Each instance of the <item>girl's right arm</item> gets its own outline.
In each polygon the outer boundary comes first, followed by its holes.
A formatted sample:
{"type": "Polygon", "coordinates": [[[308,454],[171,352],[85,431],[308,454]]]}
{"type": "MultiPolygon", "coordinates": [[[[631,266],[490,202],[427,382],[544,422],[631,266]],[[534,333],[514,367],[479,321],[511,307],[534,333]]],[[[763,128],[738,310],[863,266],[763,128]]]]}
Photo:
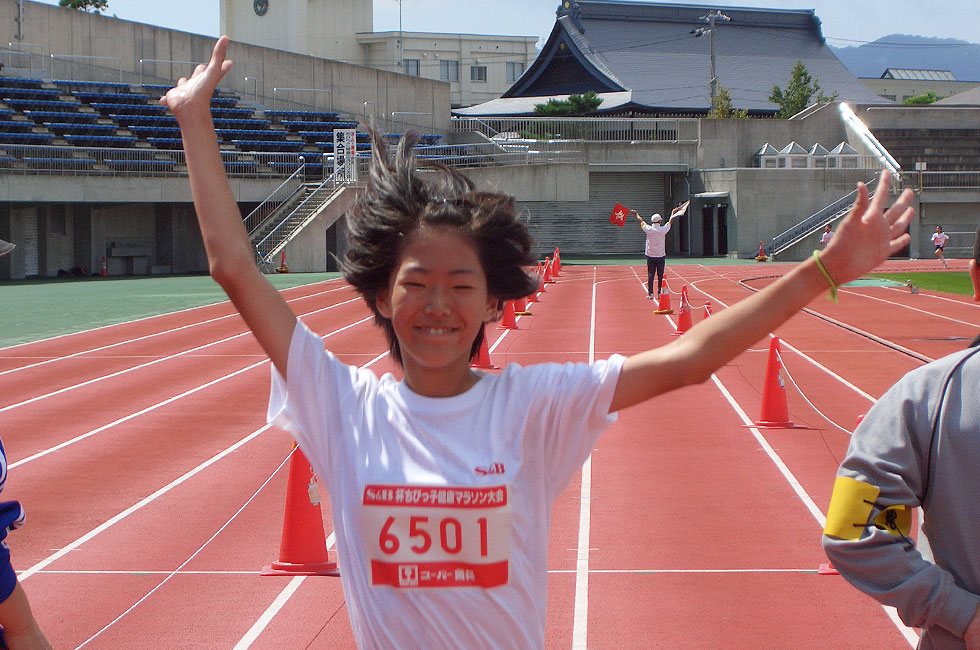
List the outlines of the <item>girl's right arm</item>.
{"type": "Polygon", "coordinates": [[[279,372],[285,377],[290,342],[296,323],[296,317],[279,293],[262,275],[255,262],[255,254],[245,229],[221,159],[210,110],[211,97],[220,80],[231,68],[233,62],[225,59],[228,37],[223,35],[215,44],[210,63],[198,66],[189,79],[181,78],[176,85],[161,98],[160,103],[171,109],[180,126],[193,200],[208,258],[210,274],[225,291],[279,372]]]}

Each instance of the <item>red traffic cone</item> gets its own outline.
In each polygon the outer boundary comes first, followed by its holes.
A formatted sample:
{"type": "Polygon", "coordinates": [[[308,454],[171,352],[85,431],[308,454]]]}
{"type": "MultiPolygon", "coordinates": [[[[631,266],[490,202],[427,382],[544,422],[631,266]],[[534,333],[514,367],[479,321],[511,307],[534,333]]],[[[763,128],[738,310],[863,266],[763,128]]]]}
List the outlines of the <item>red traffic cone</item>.
{"type": "Polygon", "coordinates": [[[107,272],[107,264],[106,257],[104,254],[102,257],[101,271],[100,275],[102,276],[100,277],[107,277],[108,273],[107,272]]]}
{"type": "Polygon", "coordinates": [[[704,318],[709,318],[712,314],[712,304],[710,300],[706,301],[703,307],[704,309],[704,318]]]}
{"type": "Polygon", "coordinates": [[[484,326],[484,335],[479,349],[477,353],[471,361],[471,367],[481,369],[495,369],[491,362],[489,352],[486,334],[485,325],[484,326]]]}
{"type": "Polygon", "coordinates": [[[526,297],[526,301],[528,304],[538,302],[537,294],[537,290],[533,291],[526,297]]]}
{"type": "Polygon", "coordinates": [[[282,536],[278,561],[262,568],[261,575],[324,575],[339,576],[337,564],[329,560],[326,544],[318,493],[312,467],[300,449],[295,449],[290,460],[282,536]]]}
{"type": "Polygon", "coordinates": [[[541,293],[545,292],[545,271],[541,262],[538,262],[537,270],[536,272],[538,279],[538,292],[541,293]]]}
{"type": "Polygon", "coordinates": [[[281,256],[281,263],[280,267],[275,270],[279,273],[290,273],[288,266],[286,264],[286,259],[285,252],[283,249],[281,256]]]}
{"type": "Polygon", "coordinates": [[[550,257],[546,257],[544,265],[544,283],[552,283],[554,282],[552,270],[552,263],[550,257]]]}
{"type": "Polygon", "coordinates": [[[687,290],[687,286],[682,286],[680,308],[677,327],[672,335],[678,336],[687,332],[692,326],[691,306],[688,299],[687,290]]]}
{"type": "Polygon", "coordinates": [[[764,262],[768,259],[764,251],[764,245],[762,241],[760,241],[760,245],[759,252],[755,260],[757,261],[764,262]]]}
{"type": "Polygon", "coordinates": [[[532,314],[528,309],[526,303],[526,297],[522,297],[515,300],[514,302],[515,316],[527,316],[532,314]]]}
{"type": "Polygon", "coordinates": [[[559,250],[556,246],[553,259],[553,274],[556,278],[560,275],[561,269],[559,250]]]}
{"type": "Polygon", "coordinates": [[[652,313],[659,315],[663,315],[673,313],[673,310],[671,306],[670,293],[664,286],[658,304],[658,308],[652,313]]]}
{"type": "Polygon", "coordinates": [[[513,300],[508,300],[504,302],[503,316],[500,325],[498,325],[498,329],[518,329],[516,321],[515,308],[513,300]]]}
{"type": "Polygon", "coordinates": [[[789,420],[788,407],[784,382],[782,376],[782,367],[779,355],[779,337],[772,337],[770,346],[762,398],[761,418],[754,423],[757,428],[793,428],[793,423],[789,420]]]}

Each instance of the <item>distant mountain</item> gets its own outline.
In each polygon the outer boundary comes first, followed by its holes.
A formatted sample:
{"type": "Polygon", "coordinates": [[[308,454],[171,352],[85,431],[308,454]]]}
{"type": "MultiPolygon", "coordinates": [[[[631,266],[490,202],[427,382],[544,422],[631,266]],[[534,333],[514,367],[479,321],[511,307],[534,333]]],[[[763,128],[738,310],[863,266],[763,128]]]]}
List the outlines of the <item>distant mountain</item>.
{"type": "Polygon", "coordinates": [[[958,81],[980,81],[980,45],[962,40],[893,34],[863,45],[840,48],[829,46],[846,67],[859,77],[879,77],[888,68],[950,70],[958,81]]]}

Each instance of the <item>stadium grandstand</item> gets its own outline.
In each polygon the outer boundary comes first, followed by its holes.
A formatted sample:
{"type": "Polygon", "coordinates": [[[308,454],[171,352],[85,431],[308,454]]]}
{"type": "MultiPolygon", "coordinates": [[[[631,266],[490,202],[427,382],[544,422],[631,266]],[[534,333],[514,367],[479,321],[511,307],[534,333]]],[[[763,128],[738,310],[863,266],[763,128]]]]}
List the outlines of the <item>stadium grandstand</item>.
{"type": "MultiPolygon", "coordinates": [[[[827,49],[814,11],[570,0],[557,7],[555,27],[538,57],[500,98],[457,110],[447,82],[238,41],[231,44],[234,71],[215,95],[211,108],[226,170],[256,247],[256,262],[272,272],[285,254],[291,271],[330,271],[345,248],[345,220],[370,150],[367,126],[372,123],[391,141],[410,130],[422,134],[418,157],[459,168],[480,186],[502,189],[516,196],[536,239],[569,255],[641,255],[642,236],[635,228],[611,226],[607,218],[616,202],[650,215],[691,199],[690,218],[679,221],[667,241],[670,255],[755,257],[760,245],[782,260],[800,259],[812,250],[823,226],[843,216],[858,181],[871,182],[884,167],[919,194],[908,257],[931,257],[928,237],[938,224],[954,237],[947,250],[952,258],[969,254],[958,233],[974,232],[980,213],[979,106],[968,104],[915,107],[894,105],[868,91],[827,49]],[[777,108],[766,99],[774,79],[785,86],[796,61],[802,61],[836,102],[812,106],[787,121],[771,117],[777,108]],[[591,89],[604,100],[595,114],[554,118],[534,117],[534,105],[591,89]],[[721,86],[731,89],[734,108],[748,108],[750,119],[709,119],[712,68],[721,86]],[[690,33],[707,27],[712,10],[725,16],[704,39],[690,33]]],[[[209,56],[213,38],[26,1],[0,7],[0,99],[0,237],[19,246],[0,261],[0,280],[83,274],[128,275],[207,272],[206,260],[191,201],[179,132],[174,119],[156,100],[173,82],[209,56]]]]}

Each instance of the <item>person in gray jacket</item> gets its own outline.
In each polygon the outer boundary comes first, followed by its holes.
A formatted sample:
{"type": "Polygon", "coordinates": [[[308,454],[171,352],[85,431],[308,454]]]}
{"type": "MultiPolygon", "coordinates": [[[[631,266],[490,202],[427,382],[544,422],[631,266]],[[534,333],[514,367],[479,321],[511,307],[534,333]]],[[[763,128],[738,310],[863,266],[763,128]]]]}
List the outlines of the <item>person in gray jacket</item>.
{"type": "MultiPolygon", "coordinates": [[[[969,348],[910,371],[883,395],[855,430],[846,457],[838,470],[822,544],[833,566],[848,582],[883,604],[893,606],[907,625],[922,628],[919,648],[980,648],[980,335],[969,348]],[[912,509],[919,507],[923,515],[918,546],[910,538],[912,509]]],[[[969,269],[975,300],[980,301],[980,232],[979,228],[969,269]]]]}

